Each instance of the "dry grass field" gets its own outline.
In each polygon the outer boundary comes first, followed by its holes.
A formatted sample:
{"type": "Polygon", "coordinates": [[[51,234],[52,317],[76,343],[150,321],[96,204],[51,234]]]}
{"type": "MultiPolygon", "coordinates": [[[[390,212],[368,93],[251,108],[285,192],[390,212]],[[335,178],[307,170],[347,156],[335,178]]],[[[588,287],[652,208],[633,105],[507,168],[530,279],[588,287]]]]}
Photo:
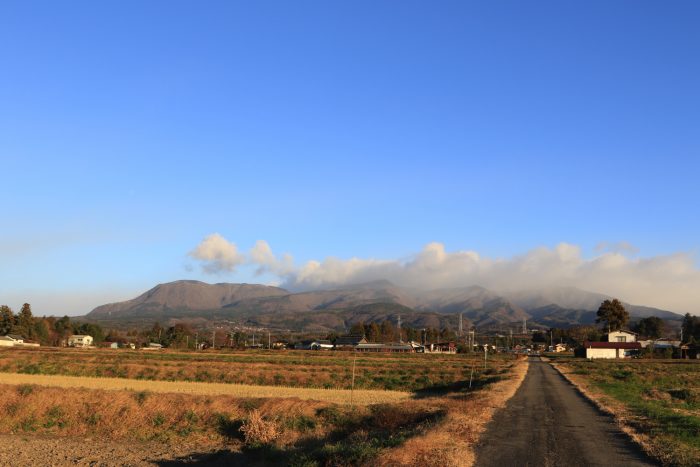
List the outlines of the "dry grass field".
{"type": "Polygon", "coordinates": [[[64,388],[72,388],[143,391],[157,393],[178,393],[198,395],[227,395],[243,398],[295,398],[303,400],[315,400],[340,404],[352,403],[362,405],[399,402],[411,398],[411,393],[407,392],[383,390],[360,390],[309,388],[276,386],[263,386],[217,383],[204,383],[181,381],[166,381],[138,380],[119,378],[101,378],[55,375],[37,375],[10,373],[0,373],[0,385],[35,385],[64,388]]]}
{"type": "MultiPolygon", "coordinates": [[[[412,465],[419,462],[425,465],[471,465],[471,448],[494,411],[512,395],[524,375],[525,361],[496,356],[485,369],[479,356],[451,355],[358,355],[357,367],[367,385],[378,389],[354,390],[352,406],[346,389],[323,389],[324,383],[311,388],[271,385],[266,387],[181,380],[138,379],[106,377],[105,368],[130,366],[131,371],[152,368],[156,375],[191,373],[189,365],[211,374],[241,372],[275,383],[266,371],[304,382],[313,367],[314,381],[338,381],[337,387],[347,387],[352,354],[325,352],[242,352],[230,354],[151,353],[96,351],[25,351],[0,353],[4,370],[32,369],[24,373],[1,375],[0,390],[5,395],[0,402],[0,435],[26,438],[28,451],[40,451],[31,445],[41,439],[92,440],[122,446],[127,442],[129,446],[173,446],[172,453],[180,461],[218,462],[222,465],[412,465]],[[395,381],[407,381],[404,391],[385,391],[386,387],[396,387],[395,381]]],[[[80,445],[65,443],[74,451],[71,458],[60,447],[52,450],[61,458],[118,465],[94,451],[81,452],[80,445]]],[[[163,447],[132,459],[132,465],[155,465],[163,460],[163,447]]],[[[0,464],[8,462],[0,449],[0,464]]],[[[18,443],[13,451],[16,456],[22,444],[18,443]]]]}
{"type": "MultiPolygon", "coordinates": [[[[142,351],[95,349],[42,349],[30,350],[0,350],[0,372],[13,373],[122,378],[150,380],[184,381],[243,384],[262,386],[308,387],[334,389],[350,389],[353,354],[348,352],[306,351],[233,351],[225,353],[202,352],[142,351]]],[[[377,354],[359,354],[356,360],[355,388],[412,391],[447,385],[469,377],[470,367],[466,366],[462,355],[377,354]]]]}
{"type": "Polygon", "coordinates": [[[558,369],[585,394],[604,410],[614,415],[624,429],[643,446],[646,451],[665,465],[684,466],[700,466],[700,362],[673,360],[636,360],[616,361],[564,359],[555,363],[558,369]]]}

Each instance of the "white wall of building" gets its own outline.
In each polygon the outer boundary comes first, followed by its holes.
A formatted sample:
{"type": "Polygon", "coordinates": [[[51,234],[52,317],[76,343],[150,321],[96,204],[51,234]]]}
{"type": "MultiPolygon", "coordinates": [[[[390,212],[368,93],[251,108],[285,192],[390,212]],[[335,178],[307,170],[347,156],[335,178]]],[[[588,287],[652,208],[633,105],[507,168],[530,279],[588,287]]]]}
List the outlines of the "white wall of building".
{"type": "Polygon", "coordinates": [[[617,358],[617,349],[612,349],[590,348],[586,348],[586,358],[593,359],[597,358],[602,359],[613,359],[617,358]]]}

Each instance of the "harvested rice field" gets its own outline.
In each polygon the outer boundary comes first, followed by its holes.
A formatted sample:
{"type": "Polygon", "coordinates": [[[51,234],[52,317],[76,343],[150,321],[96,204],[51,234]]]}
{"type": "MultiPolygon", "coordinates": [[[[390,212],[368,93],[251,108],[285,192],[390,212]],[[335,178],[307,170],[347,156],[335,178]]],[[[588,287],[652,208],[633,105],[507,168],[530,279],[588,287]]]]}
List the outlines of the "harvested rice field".
{"type": "Polygon", "coordinates": [[[516,391],[528,362],[498,355],[484,365],[481,355],[359,355],[337,352],[264,352],[200,353],[38,349],[0,351],[0,391],[4,396],[0,401],[0,435],[13,449],[0,449],[0,464],[33,465],[40,463],[58,465],[176,465],[198,461],[214,465],[294,465],[303,466],[349,465],[470,465],[474,445],[494,411],[516,391]],[[353,359],[355,363],[355,389],[351,391],[353,359]]]}

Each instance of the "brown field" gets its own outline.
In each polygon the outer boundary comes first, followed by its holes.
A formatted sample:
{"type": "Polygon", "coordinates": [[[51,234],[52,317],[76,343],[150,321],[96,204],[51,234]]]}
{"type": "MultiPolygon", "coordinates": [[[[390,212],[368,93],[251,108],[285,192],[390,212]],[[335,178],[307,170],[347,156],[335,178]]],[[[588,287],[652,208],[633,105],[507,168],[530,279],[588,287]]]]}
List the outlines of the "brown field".
{"type": "MultiPolygon", "coordinates": [[[[346,352],[310,351],[233,351],[225,353],[199,352],[58,349],[45,348],[32,350],[14,349],[0,350],[0,372],[13,373],[77,376],[240,384],[267,386],[311,387],[333,389],[350,389],[354,354],[346,352]]],[[[358,354],[356,361],[355,388],[412,391],[447,385],[469,378],[471,366],[462,355],[378,354],[358,354]]]]}
{"type": "Polygon", "coordinates": [[[0,402],[0,436],[21,436],[9,451],[0,449],[0,465],[11,459],[25,459],[24,463],[131,465],[153,465],[167,460],[212,462],[224,465],[288,465],[311,466],[334,465],[470,465],[473,459],[472,448],[493,412],[513,394],[524,376],[526,361],[497,356],[484,367],[480,356],[452,355],[358,355],[357,366],[377,390],[360,389],[353,392],[354,405],[349,405],[349,390],[278,386],[246,386],[239,384],[106,377],[104,368],[138,365],[138,372],[150,367],[159,375],[174,371],[188,376],[191,364],[199,371],[229,371],[226,366],[273,381],[264,371],[293,376],[298,373],[306,377],[314,365],[314,381],[338,381],[340,387],[347,386],[345,371],[352,362],[352,354],[325,352],[247,352],[211,354],[201,353],[149,353],[102,351],[25,351],[0,353],[3,369],[22,367],[26,373],[0,374],[0,390],[5,395],[0,402]],[[103,377],[68,376],[75,372],[100,372],[103,377]],[[404,382],[407,391],[388,391],[383,388],[404,382]],[[375,378],[366,375],[365,370],[373,368],[375,378]],[[468,381],[474,370],[471,388],[468,381]]]}
{"type": "Polygon", "coordinates": [[[116,378],[103,378],[50,375],[37,375],[10,373],[0,373],[0,384],[9,385],[37,385],[51,387],[143,391],[158,393],[178,393],[198,395],[227,395],[243,398],[295,398],[303,400],[315,400],[340,404],[348,404],[352,403],[362,405],[398,402],[409,399],[412,393],[407,392],[380,390],[348,390],[270,386],[262,386],[216,383],[201,383],[195,382],[139,380],[116,378]]]}

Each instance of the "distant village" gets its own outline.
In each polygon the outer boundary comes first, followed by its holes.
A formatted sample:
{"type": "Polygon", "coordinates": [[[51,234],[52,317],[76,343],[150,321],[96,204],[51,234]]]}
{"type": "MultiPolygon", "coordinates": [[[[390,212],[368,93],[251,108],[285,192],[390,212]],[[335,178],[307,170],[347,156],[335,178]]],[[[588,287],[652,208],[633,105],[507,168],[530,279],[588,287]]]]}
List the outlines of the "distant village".
{"type": "Polygon", "coordinates": [[[637,330],[623,328],[622,324],[627,324],[628,316],[621,314],[622,320],[601,320],[616,329],[605,333],[597,326],[575,326],[564,329],[528,329],[525,320],[517,333],[511,330],[506,334],[492,330],[478,331],[473,328],[454,332],[450,330],[401,328],[400,315],[395,323],[387,320],[380,323],[355,323],[347,334],[330,333],[320,337],[301,333],[288,333],[284,338],[278,333],[262,329],[218,326],[213,329],[197,331],[182,323],[165,328],[156,323],[148,330],[117,331],[111,330],[106,333],[97,324],[72,322],[69,318],[37,318],[32,316],[30,306],[26,303],[16,315],[6,306],[0,307],[0,348],[34,348],[44,346],[90,349],[98,348],[155,351],[167,348],[186,350],[204,350],[208,349],[346,351],[381,353],[453,354],[471,352],[531,354],[569,352],[577,357],[590,359],[660,358],[700,359],[700,318],[686,315],[679,338],[662,337],[663,323],[655,317],[642,319],[636,326],[637,330]]]}

